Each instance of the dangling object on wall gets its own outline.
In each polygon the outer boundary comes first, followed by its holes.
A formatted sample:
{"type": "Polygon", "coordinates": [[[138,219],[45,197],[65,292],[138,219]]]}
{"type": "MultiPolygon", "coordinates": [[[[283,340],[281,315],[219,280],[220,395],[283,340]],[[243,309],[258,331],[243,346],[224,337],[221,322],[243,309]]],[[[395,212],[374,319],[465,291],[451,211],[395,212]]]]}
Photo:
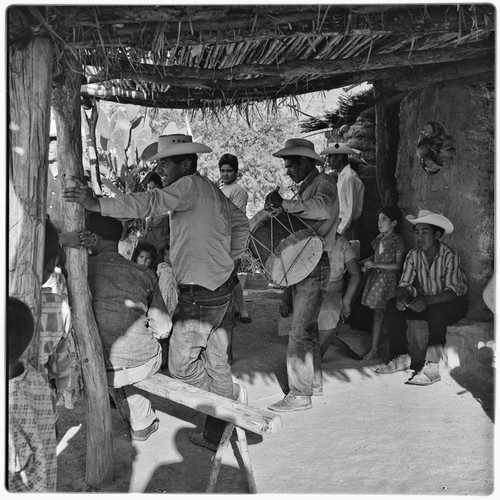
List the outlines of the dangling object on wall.
{"type": "Polygon", "coordinates": [[[417,144],[416,153],[422,167],[427,174],[434,175],[441,171],[442,167],[451,165],[453,163],[456,153],[454,138],[450,135],[446,135],[443,127],[438,122],[427,122],[420,130],[419,140],[417,144]]]}

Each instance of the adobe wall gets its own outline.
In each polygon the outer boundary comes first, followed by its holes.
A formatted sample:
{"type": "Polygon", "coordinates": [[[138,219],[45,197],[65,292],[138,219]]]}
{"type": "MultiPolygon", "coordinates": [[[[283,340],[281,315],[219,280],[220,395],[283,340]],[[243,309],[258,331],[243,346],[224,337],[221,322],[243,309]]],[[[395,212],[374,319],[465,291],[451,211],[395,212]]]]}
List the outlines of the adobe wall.
{"type": "MultiPolygon", "coordinates": [[[[479,319],[491,316],[482,299],[482,292],[493,272],[494,245],[494,131],[495,126],[493,89],[485,85],[466,87],[456,84],[447,84],[439,87],[408,93],[401,103],[400,116],[400,139],[396,172],[400,208],[404,215],[417,214],[420,209],[427,209],[443,213],[452,221],[455,227],[454,233],[443,240],[458,251],[469,279],[470,305],[469,317],[479,319]],[[440,123],[455,140],[456,154],[453,163],[432,176],[426,173],[421,166],[416,151],[420,127],[431,121],[440,123]]],[[[403,235],[410,248],[414,243],[411,224],[404,223],[403,235]]]]}

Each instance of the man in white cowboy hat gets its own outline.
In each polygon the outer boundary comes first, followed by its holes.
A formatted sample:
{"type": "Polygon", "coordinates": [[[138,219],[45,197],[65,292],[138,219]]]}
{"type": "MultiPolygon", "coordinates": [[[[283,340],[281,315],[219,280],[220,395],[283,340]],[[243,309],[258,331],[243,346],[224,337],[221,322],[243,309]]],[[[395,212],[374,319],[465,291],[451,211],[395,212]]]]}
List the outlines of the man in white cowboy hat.
{"type": "Polygon", "coordinates": [[[442,236],[451,234],[453,230],[452,222],[443,215],[427,210],[421,210],[417,217],[409,214],[406,218],[413,225],[417,246],[409,252],[404,263],[402,275],[397,290],[397,296],[388,301],[386,308],[386,319],[389,341],[390,362],[377,370],[378,373],[387,374],[412,368],[415,373],[406,383],[412,385],[430,385],[440,380],[438,365],[446,339],[446,328],[466,316],[468,305],[466,275],[461,267],[459,255],[451,248],[439,240],[442,236]],[[406,320],[423,320],[428,323],[429,335],[426,351],[412,353],[410,363],[406,335],[407,325],[406,320]]]}
{"type": "MultiPolygon", "coordinates": [[[[78,202],[90,211],[100,212],[104,215],[119,218],[142,218],[171,211],[171,260],[174,277],[179,284],[179,299],[173,318],[173,329],[170,337],[169,370],[171,376],[195,386],[232,399],[243,398],[244,388],[233,383],[227,356],[228,339],[225,324],[227,307],[236,281],[235,264],[244,252],[249,234],[249,223],[247,217],[212,182],[197,171],[197,154],[210,152],[211,148],[193,141],[191,136],[180,134],[159,136],[156,153],[148,161],[159,160],[157,171],[162,178],[164,188],[110,198],[96,198],[91,195],[84,184],[76,178],[77,186],[65,189],[63,196],[66,201],[78,202]]],[[[207,416],[204,432],[193,431],[188,438],[194,443],[215,451],[222,435],[226,422],[207,416]]]]}
{"type": "Polygon", "coordinates": [[[340,217],[340,222],[338,228],[340,234],[348,239],[356,239],[358,235],[356,233],[356,222],[362,214],[365,187],[358,175],[352,167],[350,163],[356,161],[347,155],[356,155],[360,151],[350,148],[346,143],[336,143],[324,150],[319,154],[327,156],[327,166],[338,173],[337,183],[337,187],[339,199],[340,217]]]}
{"type": "Polygon", "coordinates": [[[324,241],[324,252],[315,269],[303,280],[292,286],[293,306],[292,330],[289,334],[289,342],[287,352],[287,370],[289,391],[285,398],[269,406],[270,410],[284,412],[308,409],[312,407],[311,396],[322,394],[323,388],[320,380],[314,380],[314,374],[321,374],[321,359],[317,321],[330,276],[330,268],[328,254],[334,244],[338,221],[339,206],[335,180],[330,176],[319,172],[316,166],[323,163],[322,158],[315,152],[313,143],[304,139],[289,139],[283,148],[272,155],[284,159],[287,174],[295,183],[300,184],[297,199],[291,200],[284,199],[275,191],[268,194],[265,201],[265,209],[271,210],[280,208],[303,219],[324,241]]]}

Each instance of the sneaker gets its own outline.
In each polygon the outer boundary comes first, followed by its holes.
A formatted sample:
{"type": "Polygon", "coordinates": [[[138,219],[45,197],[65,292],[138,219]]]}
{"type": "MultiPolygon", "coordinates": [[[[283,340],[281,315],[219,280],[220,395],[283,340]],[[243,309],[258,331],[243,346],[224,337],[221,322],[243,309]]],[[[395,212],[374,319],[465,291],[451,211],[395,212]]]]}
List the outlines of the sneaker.
{"type": "Polygon", "coordinates": [[[131,439],[137,441],[144,441],[148,439],[150,435],[156,431],[159,427],[159,420],[157,417],[149,426],[144,429],[138,430],[132,430],[131,433],[131,439]]]}
{"type": "Polygon", "coordinates": [[[281,400],[269,406],[268,405],[268,409],[278,412],[291,412],[295,411],[306,410],[312,408],[311,397],[309,396],[294,396],[289,393],[281,400]]]}
{"type": "Polygon", "coordinates": [[[412,385],[418,385],[422,386],[429,385],[433,384],[441,380],[439,372],[439,368],[437,363],[429,362],[427,361],[422,369],[418,372],[413,375],[405,384],[412,385]]]}
{"type": "Polygon", "coordinates": [[[218,448],[218,445],[209,441],[204,437],[203,432],[199,431],[192,431],[188,434],[188,438],[190,442],[198,446],[208,449],[213,452],[216,452],[218,448]]]}
{"type": "Polygon", "coordinates": [[[252,321],[251,317],[247,316],[241,316],[240,314],[240,322],[247,324],[252,322],[252,321]]]}
{"type": "Polygon", "coordinates": [[[404,371],[410,368],[411,359],[408,354],[398,356],[391,360],[385,365],[375,370],[379,374],[391,374],[400,371],[404,371]]]}

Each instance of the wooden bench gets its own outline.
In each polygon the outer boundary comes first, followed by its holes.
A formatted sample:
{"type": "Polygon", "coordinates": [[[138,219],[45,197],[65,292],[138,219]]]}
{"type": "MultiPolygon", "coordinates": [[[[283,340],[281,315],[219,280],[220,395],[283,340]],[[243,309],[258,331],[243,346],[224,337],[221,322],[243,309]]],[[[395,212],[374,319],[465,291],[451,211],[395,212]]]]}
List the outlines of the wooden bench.
{"type": "MultiPolygon", "coordinates": [[[[440,363],[440,368],[448,373],[453,370],[462,369],[471,366],[478,361],[485,359],[493,361],[495,345],[494,336],[494,326],[493,322],[485,321],[476,321],[465,318],[448,327],[447,330],[446,343],[440,363]]],[[[408,320],[407,340],[410,353],[425,349],[427,345],[428,335],[428,326],[426,322],[421,320],[408,320]]]]}
{"type": "MultiPolygon", "coordinates": [[[[239,402],[195,387],[160,373],[156,374],[134,385],[150,394],[170,400],[227,422],[223,435],[213,460],[207,492],[211,494],[214,490],[224,453],[229,446],[231,435],[236,430],[239,450],[245,470],[250,493],[257,493],[256,485],[249,453],[245,430],[261,435],[275,432],[281,428],[281,417],[271,411],[258,409],[247,404],[247,401],[239,402]]],[[[123,393],[118,389],[111,389],[110,391],[125,425],[129,426],[128,414],[123,393]]]]}

